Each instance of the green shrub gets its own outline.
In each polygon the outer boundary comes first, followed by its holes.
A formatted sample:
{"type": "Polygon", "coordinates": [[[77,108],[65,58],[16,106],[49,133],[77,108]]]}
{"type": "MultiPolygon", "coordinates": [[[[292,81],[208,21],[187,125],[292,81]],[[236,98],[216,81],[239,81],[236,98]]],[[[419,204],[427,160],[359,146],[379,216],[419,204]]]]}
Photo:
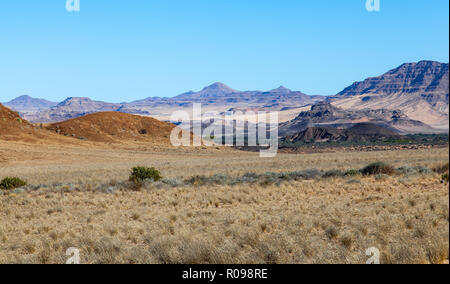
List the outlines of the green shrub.
{"type": "Polygon", "coordinates": [[[361,170],[361,173],[364,175],[377,175],[381,174],[390,175],[394,175],[395,173],[395,168],[382,162],[378,162],[370,164],[361,170]]]}
{"type": "Polygon", "coordinates": [[[17,177],[5,177],[0,183],[0,189],[8,190],[17,188],[22,187],[26,185],[26,182],[21,179],[17,177]]]}
{"type": "Polygon", "coordinates": [[[447,174],[442,175],[442,181],[447,182],[448,184],[449,180],[449,173],[445,173],[447,174]]]}
{"type": "Polygon", "coordinates": [[[145,181],[146,180],[152,180],[156,182],[162,179],[162,177],[159,171],[152,167],[153,168],[141,167],[134,167],[131,172],[131,174],[129,180],[137,184],[137,183],[141,183],[145,181]]]}

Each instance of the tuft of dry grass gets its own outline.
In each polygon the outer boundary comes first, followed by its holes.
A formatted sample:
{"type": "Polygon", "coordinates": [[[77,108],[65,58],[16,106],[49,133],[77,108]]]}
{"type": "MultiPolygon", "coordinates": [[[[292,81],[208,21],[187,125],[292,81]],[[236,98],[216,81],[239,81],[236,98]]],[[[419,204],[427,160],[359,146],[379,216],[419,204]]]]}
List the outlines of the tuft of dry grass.
{"type": "Polygon", "coordinates": [[[332,227],[327,228],[325,232],[326,236],[331,240],[336,239],[338,236],[338,231],[335,227],[331,226],[332,227]]]}

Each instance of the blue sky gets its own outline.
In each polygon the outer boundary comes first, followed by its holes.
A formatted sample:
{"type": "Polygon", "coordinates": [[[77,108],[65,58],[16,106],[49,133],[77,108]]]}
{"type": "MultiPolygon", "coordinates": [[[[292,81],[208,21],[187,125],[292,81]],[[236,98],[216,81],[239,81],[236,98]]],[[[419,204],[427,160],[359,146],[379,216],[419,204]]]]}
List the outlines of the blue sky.
{"type": "Polygon", "coordinates": [[[367,12],[365,6],[366,0],[309,0],[190,0],[159,0],[80,0],[82,10],[78,13],[68,13],[65,8],[65,0],[1,0],[0,8],[0,101],[6,101],[23,94],[59,101],[71,96],[88,96],[94,99],[116,102],[130,101],[151,96],[173,96],[191,90],[198,90],[218,80],[238,90],[269,90],[281,85],[310,94],[332,95],[338,92],[353,82],[381,74],[403,63],[427,59],[449,62],[449,0],[381,0],[381,12],[367,12]]]}

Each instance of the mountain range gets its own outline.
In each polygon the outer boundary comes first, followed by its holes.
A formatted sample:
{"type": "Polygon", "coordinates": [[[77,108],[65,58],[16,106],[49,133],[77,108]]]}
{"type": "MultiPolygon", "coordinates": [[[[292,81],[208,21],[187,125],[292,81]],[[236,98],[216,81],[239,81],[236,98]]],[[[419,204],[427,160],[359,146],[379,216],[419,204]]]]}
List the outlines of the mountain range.
{"type": "Polygon", "coordinates": [[[320,125],[333,125],[339,127],[347,127],[354,123],[369,122],[384,126],[399,133],[434,132],[446,132],[449,128],[449,64],[430,61],[421,61],[416,63],[406,63],[380,76],[369,78],[360,82],[356,82],[334,96],[326,96],[309,95],[282,87],[268,91],[240,91],[229,87],[222,83],[215,83],[197,92],[190,91],[171,98],[150,97],[142,100],[118,104],[91,100],[85,97],[71,97],[59,103],[23,96],[6,103],[6,106],[20,113],[22,117],[33,123],[51,123],[79,117],[92,113],[113,111],[145,116],[151,116],[161,120],[169,120],[171,114],[177,110],[191,110],[193,103],[201,103],[203,111],[215,111],[222,112],[231,110],[278,111],[283,118],[279,131],[284,134],[293,134],[292,131],[303,131],[309,127],[320,125]]]}
{"type": "Polygon", "coordinates": [[[36,123],[43,123],[58,122],[70,119],[84,116],[88,114],[99,112],[118,111],[121,105],[117,104],[98,101],[94,101],[89,98],[85,97],[70,97],[52,107],[42,110],[34,112],[29,112],[21,110],[17,106],[12,108],[17,111],[26,119],[31,122],[36,123]]]}
{"type": "Polygon", "coordinates": [[[282,87],[269,91],[238,91],[231,88],[222,83],[215,83],[197,92],[190,91],[172,98],[151,97],[133,102],[117,104],[92,100],[86,97],[70,97],[60,103],[49,103],[46,105],[39,103],[39,108],[28,107],[42,101],[39,99],[35,99],[28,96],[23,96],[6,103],[4,105],[20,113],[22,117],[33,123],[50,123],[78,117],[97,112],[115,111],[138,115],[151,116],[164,120],[168,120],[173,112],[181,109],[190,110],[195,102],[202,104],[202,109],[208,111],[212,110],[222,112],[235,109],[244,110],[280,110],[311,105],[326,98],[322,96],[310,96],[298,91],[293,91],[286,88],[282,87]]]}
{"type": "Polygon", "coordinates": [[[378,77],[369,78],[361,82],[356,82],[335,96],[328,97],[327,100],[337,106],[346,109],[360,110],[365,109],[378,109],[382,108],[402,110],[406,115],[412,119],[421,121],[434,127],[448,130],[449,120],[449,64],[442,63],[431,61],[421,61],[417,63],[410,63],[404,64],[378,77]]]}
{"type": "Polygon", "coordinates": [[[155,115],[159,116],[164,115],[168,116],[175,110],[182,108],[191,108],[194,103],[201,103],[204,110],[212,110],[221,112],[231,110],[237,108],[244,110],[281,110],[281,109],[295,106],[299,107],[324,100],[325,98],[321,96],[310,96],[298,91],[292,91],[282,86],[276,89],[268,91],[238,91],[218,82],[206,87],[198,92],[190,91],[172,98],[162,98],[152,97],[142,100],[129,103],[123,105],[120,110],[128,113],[139,114],[145,113],[149,115],[155,115]]]}

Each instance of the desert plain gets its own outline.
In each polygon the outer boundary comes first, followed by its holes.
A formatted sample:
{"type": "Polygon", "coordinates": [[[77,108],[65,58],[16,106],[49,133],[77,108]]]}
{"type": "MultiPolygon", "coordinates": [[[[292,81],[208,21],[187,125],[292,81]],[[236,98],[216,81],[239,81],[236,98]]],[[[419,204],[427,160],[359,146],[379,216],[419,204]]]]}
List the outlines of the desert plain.
{"type": "Polygon", "coordinates": [[[68,258],[66,252],[68,248],[78,248],[82,263],[365,263],[370,258],[365,254],[368,248],[380,250],[380,263],[448,263],[449,237],[449,187],[433,169],[448,163],[449,149],[445,147],[422,149],[363,152],[336,151],[327,153],[293,154],[278,154],[275,158],[261,159],[257,153],[240,151],[226,147],[175,148],[169,146],[163,147],[150,143],[109,144],[84,141],[75,138],[61,137],[61,142],[29,143],[22,141],[0,141],[0,178],[17,175],[29,184],[26,188],[0,193],[0,263],[65,263],[68,258]],[[158,168],[165,181],[156,183],[146,183],[139,188],[129,187],[127,181],[133,166],[145,166],[158,168]],[[377,160],[404,170],[393,175],[379,175],[375,176],[324,174],[361,168],[377,160]],[[274,173],[303,172],[321,172],[318,176],[283,179],[278,176],[273,180],[274,173]],[[227,183],[226,179],[238,179],[236,183],[227,183]]]}

